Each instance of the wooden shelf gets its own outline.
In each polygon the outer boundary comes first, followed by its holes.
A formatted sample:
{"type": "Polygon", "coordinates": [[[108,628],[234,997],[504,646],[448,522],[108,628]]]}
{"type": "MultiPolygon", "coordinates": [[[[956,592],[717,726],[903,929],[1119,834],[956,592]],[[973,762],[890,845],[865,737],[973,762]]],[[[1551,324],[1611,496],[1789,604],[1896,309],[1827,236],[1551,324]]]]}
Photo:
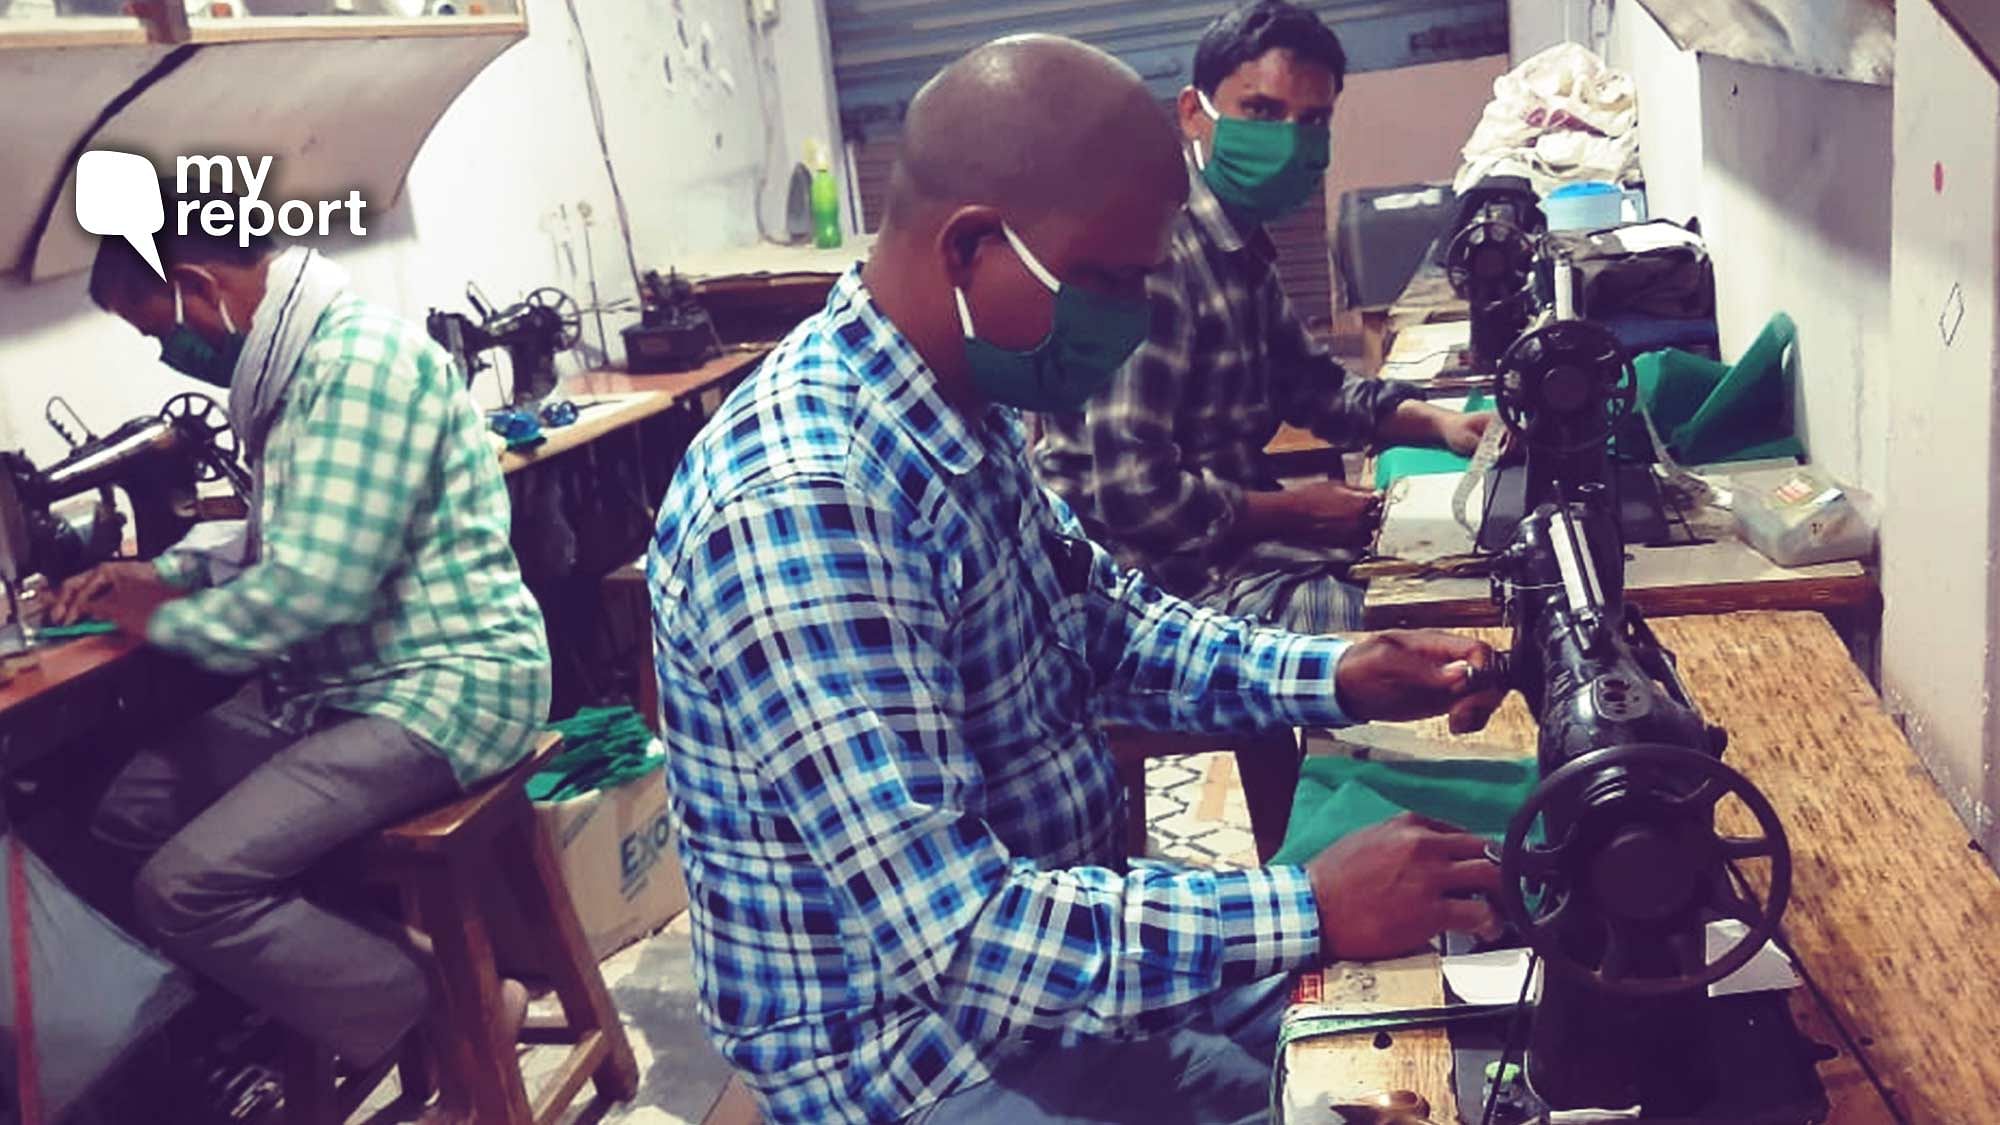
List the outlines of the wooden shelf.
{"type": "MultiPolygon", "coordinates": [[[[251,17],[191,20],[187,42],[199,45],[302,40],[352,40],[486,36],[519,37],[527,34],[526,16],[519,13],[412,17],[311,16],[289,17],[251,17]]],[[[143,46],[149,42],[146,25],[134,16],[0,19],[0,49],[57,49],[114,46],[143,46]]]]}
{"type": "Polygon", "coordinates": [[[51,49],[115,46],[145,46],[148,41],[145,25],[135,18],[127,16],[108,17],[84,17],[0,19],[0,50],[28,48],[51,49]]]}
{"type": "Polygon", "coordinates": [[[295,40],[333,40],[481,36],[520,36],[526,34],[526,20],[523,15],[463,15],[416,17],[345,17],[341,16],[253,17],[191,21],[190,43],[209,44],[295,40]]]}

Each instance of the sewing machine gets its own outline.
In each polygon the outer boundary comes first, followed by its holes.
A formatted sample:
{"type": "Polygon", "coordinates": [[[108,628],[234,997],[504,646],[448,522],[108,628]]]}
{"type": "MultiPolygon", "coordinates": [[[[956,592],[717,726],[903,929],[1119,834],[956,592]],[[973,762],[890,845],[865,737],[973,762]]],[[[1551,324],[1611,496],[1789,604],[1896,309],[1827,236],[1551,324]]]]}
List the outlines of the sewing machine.
{"type": "Polygon", "coordinates": [[[431,309],[426,318],[427,334],[451,352],[470,385],[478,373],[491,365],[482,353],[498,347],[508,353],[513,383],[512,399],[516,405],[538,402],[553,392],[558,382],[553,360],[558,352],[576,347],[581,337],[580,311],[572,297],[553,287],[536,288],[521,301],[495,312],[474,286],[468,286],[466,297],[478,315],[478,321],[463,314],[431,309]]]}
{"type": "Polygon", "coordinates": [[[1494,373],[1504,352],[1526,328],[1538,305],[1533,289],[1537,251],[1546,223],[1536,194],[1523,178],[1490,176],[1462,197],[1442,256],[1446,277],[1455,294],[1468,302],[1470,345],[1466,369],[1475,373],[1494,373]]]}
{"type": "MultiPolygon", "coordinates": [[[[1511,346],[1495,391],[1500,417],[1527,452],[1524,515],[1493,562],[1493,584],[1514,640],[1496,676],[1522,693],[1539,728],[1540,784],[1515,816],[1498,854],[1504,884],[1500,905],[1516,937],[1544,968],[1541,996],[1527,1022],[1525,1072],[1533,1096],[1546,1111],[1643,1108],[1642,1120],[1721,1125],[1801,1125],[1822,1120],[1827,1108],[1810,1045],[1796,1031],[1781,993],[1710,996],[1710,986],[1742,968],[1774,937],[1789,896],[1792,867],[1784,826],[1757,787],[1722,761],[1728,736],[1702,719],[1668,652],[1623,597],[1624,547],[1606,444],[1634,408],[1633,372],[1608,332],[1586,321],[1549,315],[1511,346]]],[[[1463,1104],[1474,1105],[1493,1042],[1456,1037],[1463,1104]]],[[[1502,1056],[1520,1043],[1510,1032],[1502,1056]]]]}
{"type": "Polygon", "coordinates": [[[1496,406],[1509,430],[1524,437],[1525,459],[1495,466],[1485,481],[1483,515],[1476,545],[1485,552],[1505,549],[1523,519],[1558,489],[1585,481],[1599,484],[1624,541],[1654,545],[1671,542],[1672,530],[1650,450],[1635,456],[1630,442],[1614,454],[1613,437],[1636,434],[1638,380],[1618,339],[1607,328],[1576,316],[1576,277],[1566,257],[1544,250],[1537,254],[1537,270],[1544,278],[1533,321],[1499,354],[1492,377],[1496,406]],[[1588,430],[1568,412],[1592,407],[1589,396],[1603,394],[1606,419],[1593,418],[1588,430]]]}
{"type": "Polygon", "coordinates": [[[126,518],[119,510],[114,490],[123,491],[130,509],[137,557],[150,559],[182,539],[198,520],[198,485],[225,479],[241,501],[248,502],[251,482],[238,460],[235,440],[220,404],[204,395],[189,392],[170,399],[158,414],[138,417],[101,437],[90,432],[60,398],[51,400],[46,417],[72,447],[69,456],[43,469],[19,451],[0,452],[0,577],[11,600],[28,576],[40,574],[53,584],[120,554],[126,546],[126,518]],[[58,406],[68,413],[67,422],[56,415],[58,406]]]}

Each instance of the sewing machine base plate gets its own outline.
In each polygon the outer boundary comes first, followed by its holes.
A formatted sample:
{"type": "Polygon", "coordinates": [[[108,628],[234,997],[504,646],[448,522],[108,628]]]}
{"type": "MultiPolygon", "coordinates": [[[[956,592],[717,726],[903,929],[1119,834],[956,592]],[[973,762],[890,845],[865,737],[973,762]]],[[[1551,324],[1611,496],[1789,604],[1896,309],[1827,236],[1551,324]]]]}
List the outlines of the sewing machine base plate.
{"type": "MultiPolygon", "coordinates": [[[[1708,1005],[1708,1040],[1719,1075],[1720,1093],[1713,1104],[1694,1114],[1644,1115],[1640,1120],[1659,1125],[1816,1125],[1826,1120],[1830,1107],[1812,1061],[1820,1048],[1797,1032],[1784,993],[1764,993],[1717,998],[1708,1005]]],[[[1491,1020],[1451,1027],[1454,1079],[1462,1119],[1477,1123],[1484,1106],[1486,1067],[1500,1059],[1507,1022],[1491,1020]]],[[[1523,1090],[1511,1112],[1504,1101],[1493,1125],[1520,1125],[1537,1121],[1548,1107],[1523,1090]]]]}
{"type": "MultiPolygon", "coordinates": [[[[1788,992],[1764,992],[1714,998],[1702,1008],[1707,1024],[1702,1039],[1707,1043],[1719,1093],[1712,1104],[1693,1114],[1645,1115],[1640,1120],[1659,1125],[1821,1125],[1831,1111],[1816,1065],[1834,1051],[1803,1036],[1792,1019],[1788,992]]],[[[1499,1062],[1511,1021],[1497,1018],[1451,1025],[1449,1033],[1453,1054],[1453,1078],[1461,1119],[1477,1125],[1484,1107],[1487,1065],[1499,1062]]],[[[1503,1098],[1492,1125],[1530,1125],[1549,1109],[1521,1085],[1513,1105],[1503,1098]]],[[[1456,954],[1485,949],[1462,935],[1448,935],[1447,952],[1456,954]]],[[[1515,1062],[1527,1037],[1525,1025],[1517,1031],[1515,1062]]]]}
{"type": "MultiPolygon", "coordinates": [[[[1619,503],[1620,533],[1627,544],[1664,545],[1672,542],[1672,525],[1666,511],[1666,501],[1649,464],[1619,463],[1614,468],[1615,490],[1619,503]]],[[[1492,490],[1491,503],[1486,506],[1477,540],[1478,549],[1489,552],[1503,551],[1510,543],[1524,515],[1532,506],[1527,503],[1528,473],[1521,465],[1500,465],[1491,472],[1486,486],[1492,490]]]]}

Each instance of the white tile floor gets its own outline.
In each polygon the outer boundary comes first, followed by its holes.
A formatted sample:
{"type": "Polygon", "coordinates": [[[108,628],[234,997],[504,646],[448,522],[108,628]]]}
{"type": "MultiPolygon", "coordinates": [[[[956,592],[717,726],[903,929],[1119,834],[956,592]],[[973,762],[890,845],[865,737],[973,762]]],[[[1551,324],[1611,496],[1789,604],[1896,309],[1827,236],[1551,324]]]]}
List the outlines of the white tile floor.
{"type": "MultiPolygon", "coordinates": [[[[615,955],[603,964],[607,985],[628,1029],[642,1072],[641,1095],[628,1105],[585,1101],[564,1118],[565,1125],[701,1125],[731,1078],[730,1068],[705,1040],[699,1024],[691,972],[688,917],[684,914],[658,934],[615,955]]],[[[1149,853],[1156,858],[1207,866],[1246,866],[1255,864],[1255,849],[1232,755],[1208,754],[1148,762],[1149,853]]],[[[524,1075],[532,1092],[561,1058],[562,1048],[539,1047],[523,1050],[524,1075]]],[[[365,1109],[373,1125],[386,1125],[401,1118],[379,1112],[395,1098],[392,1080],[365,1109]]]]}

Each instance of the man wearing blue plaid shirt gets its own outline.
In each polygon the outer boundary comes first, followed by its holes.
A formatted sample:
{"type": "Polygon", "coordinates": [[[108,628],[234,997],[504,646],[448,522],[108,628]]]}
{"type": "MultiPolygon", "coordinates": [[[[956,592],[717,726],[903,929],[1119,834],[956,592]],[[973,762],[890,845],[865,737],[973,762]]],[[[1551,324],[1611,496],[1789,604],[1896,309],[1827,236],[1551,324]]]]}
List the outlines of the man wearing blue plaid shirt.
{"type": "Polygon", "coordinates": [[[1033,37],[994,42],[945,69],[910,105],[887,220],[870,259],[738,389],[690,450],[664,503],[649,569],[672,798],[690,887],[702,1010],[712,1037],[776,1122],[1255,1121],[1263,1112],[1287,976],[1325,957],[1374,958],[1407,952],[1445,929],[1485,929],[1498,874],[1477,839],[1410,817],[1350,837],[1307,866],[1217,872],[1128,864],[1121,852],[1121,794],[1100,724],[1226,732],[1451,713],[1457,727],[1479,726],[1498,698],[1477,685],[1491,651],[1453,636],[1408,633],[1351,643],[1279,632],[1199,609],[1116,567],[1030,475],[1018,409],[1057,409],[1100,385],[1144,335],[1143,290],[1184,192],[1178,143],[1136,75],[1104,54],[1067,40],[1033,37]]]}

